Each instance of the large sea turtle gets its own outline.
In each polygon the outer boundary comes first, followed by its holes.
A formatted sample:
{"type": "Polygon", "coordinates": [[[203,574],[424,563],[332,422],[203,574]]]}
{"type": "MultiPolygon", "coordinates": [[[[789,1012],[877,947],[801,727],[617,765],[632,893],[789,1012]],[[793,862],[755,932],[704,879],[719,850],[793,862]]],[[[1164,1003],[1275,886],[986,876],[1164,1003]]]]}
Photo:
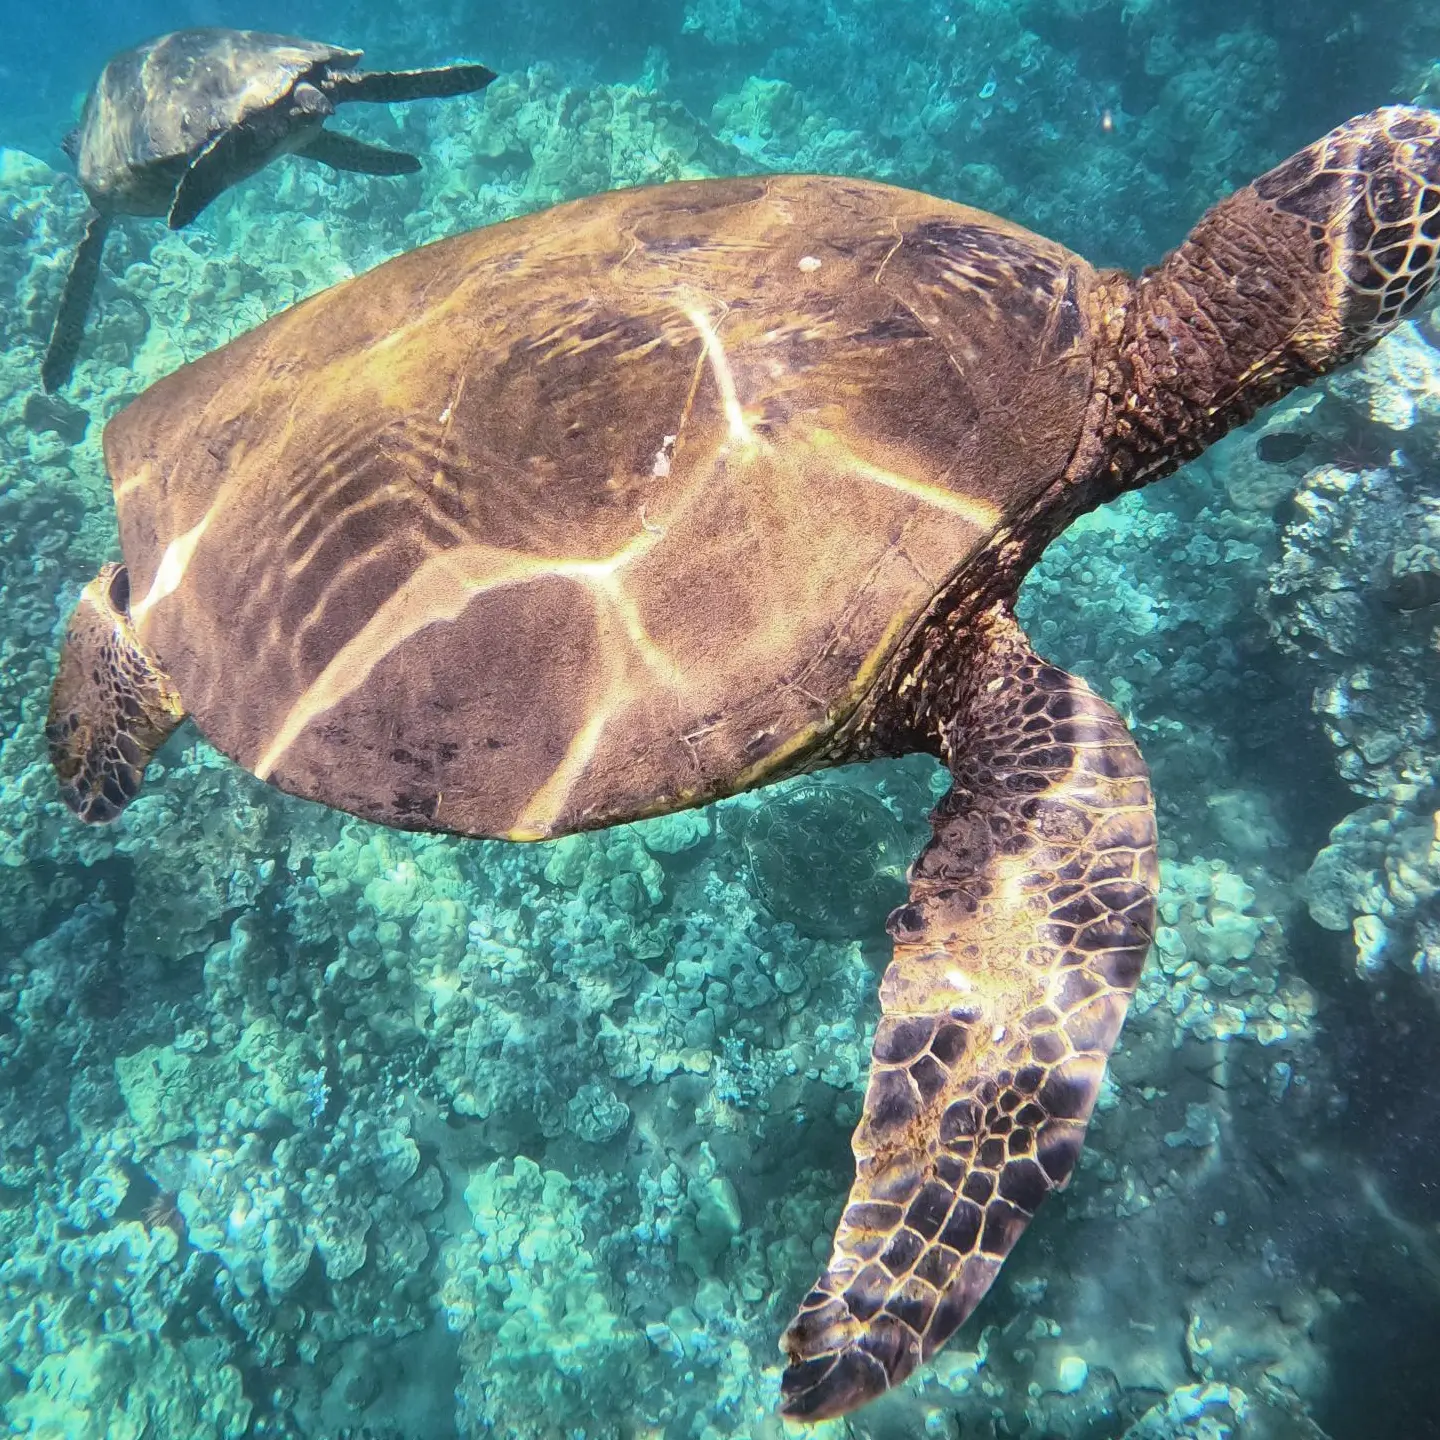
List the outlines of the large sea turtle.
{"type": "Polygon", "coordinates": [[[421,164],[414,155],[372,145],[322,126],[337,104],[348,101],[395,102],[468,93],[484,88],[496,76],[483,65],[461,64],[401,72],[357,72],[362,51],[256,31],[198,28],[173,32],[112,57],[86,99],[79,125],[63,141],[93,208],[65,286],[42,367],[43,388],[51,392],[67,382],[75,360],[98,273],[107,229],[116,215],[164,216],[172,229],[186,226],[219,194],[285,152],[302,155],[335,169],[382,175],[410,174],[421,164]]]}
{"type": "Polygon", "coordinates": [[[394,826],[533,840],[684,807],[813,768],[920,749],[940,756],[954,777],[889,929],[893,944],[855,1151],[856,1176],[827,1268],[784,1336],[784,1411],[810,1419],[847,1412],[905,1378],[969,1316],[1042,1200],[1068,1180],[1151,935],[1158,866],[1146,766],[1118,714],[1083,683],[1034,654],[1011,609],[1022,576],[1077,514],[1164,474],[1266,403],[1363,351],[1421,302],[1435,278],[1440,232],[1440,115],[1396,106],[1351,121],[1208,211],[1178,251],[1138,278],[1096,269],[1055,243],[968,207],[860,180],[793,175],[692,182],[602,195],[434,244],[317,296],[151,387],[105,430],[125,564],[104,566],[71,620],[54,690],[48,739],[67,803],[87,821],[112,820],[135,794],[153,751],[186,713],[235,761],[280,788],[394,826]]]}

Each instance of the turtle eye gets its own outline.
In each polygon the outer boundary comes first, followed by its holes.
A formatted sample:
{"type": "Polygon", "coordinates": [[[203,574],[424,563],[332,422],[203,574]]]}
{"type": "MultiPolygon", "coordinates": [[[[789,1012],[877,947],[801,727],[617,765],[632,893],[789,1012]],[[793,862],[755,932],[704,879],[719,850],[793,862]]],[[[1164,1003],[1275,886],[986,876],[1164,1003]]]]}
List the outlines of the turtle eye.
{"type": "Polygon", "coordinates": [[[120,614],[128,614],[130,602],[130,585],[127,566],[120,565],[111,578],[107,594],[109,602],[113,609],[120,614]]]}

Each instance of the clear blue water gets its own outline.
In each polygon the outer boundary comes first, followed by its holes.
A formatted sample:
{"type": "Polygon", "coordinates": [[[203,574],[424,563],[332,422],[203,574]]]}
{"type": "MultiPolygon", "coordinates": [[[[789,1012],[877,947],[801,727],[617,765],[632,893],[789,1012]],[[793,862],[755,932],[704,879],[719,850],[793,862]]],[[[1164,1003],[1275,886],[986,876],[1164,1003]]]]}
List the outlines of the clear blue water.
{"type": "MultiPolygon", "coordinates": [[[[262,785],[182,724],[118,822],[85,828],[62,805],[43,737],[56,654],[82,586],[121,550],[100,431],[126,400],[297,301],[425,242],[619,186],[760,171],[813,171],[881,180],[1002,213],[1107,266],[1156,264],[1215,201],[1353,114],[1398,101],[1440,105],[1440,15],[1421,3],[1193,6],[1176,0],[963,0],[942,4],[645,4],[13,5],[0,8],[0,1069],[0,1434],[41,1437],[778,1437],[782,1332],[824,1265],[846,1193],[889,941],[884,928],[947,776],[924,756],[857,766],[736,797],[698,812],[534,846],[411,834],[353,819],[262,785]],[[377,68],[482,60],[500,74],[485,95],[343,111],[336,128],[421,156],[419,175],[373,180],[282,158],[226,193],[186,230],[133,218],[114,227],[73,381],[46,400],[38,368],[86,204],[58,141],[111,53],[185,26],[252,26],[362,47],[377,68]]],[[[1283,402],[1163,483],[1116,501],[1057,539],[1020,593],[1019,615],[1037,652],[1087,680],[1126,720],[1154,776],[1162,875],[1156,938],[1072,1182],[1044,1205],[965,1327],[903,1386],[816,1435],[1248,1440],[1435,1436],[1432,1351],[1440,1325],[1440,809],[1440,320],[1423,309],[1364,360],[1283,402]]]]}

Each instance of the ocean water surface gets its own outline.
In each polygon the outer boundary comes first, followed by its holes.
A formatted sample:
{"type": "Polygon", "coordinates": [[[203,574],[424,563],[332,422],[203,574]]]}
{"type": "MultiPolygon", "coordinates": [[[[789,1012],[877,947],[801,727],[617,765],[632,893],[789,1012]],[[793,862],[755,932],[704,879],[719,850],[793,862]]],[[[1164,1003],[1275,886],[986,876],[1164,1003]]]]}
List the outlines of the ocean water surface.
{"type": "MultiPolygon", "coordinates": [[[[1170,0],[684,0],[253,4],[0,1],[0,1213],[0,1435],[96,1440],[772,1437],[806,1432],[781,1416],[781,1335],[825,1264],[848,1189],[894,908],[949,775],[925,756],[845,766],[683,812],[532,845],[411,833],[359,820],[264,785],[183,724],[160,750],[139,796],[112,825],[82,826],[61,801],[44,734],[57,653],[82,588],[121,552],[102,428],[148,386],[314,293],[431,241],[623,185],[799,171],[884,181],[1005,215],[1104,266],[1156,265],[1209,206],[1354,114],[1395,103],[1440,106],[1440,10],[1419,0],[1284,5],[1170,0]],[[60,142],[112,53],[189,26],[259,28],[363,50],[375,69],[483,61],[498,77],[480,94],[343,108],[333,128],[421,159],[418,172],[375,178],[284,156],[225,192],[183,230],[149,217],[114,222],[72,379],[47,396],[39,368],[88,204],[60,142]]],[[[814,1435],[982,1440],[1375,1440],[1440,1436],[1433,1389],[1440,1279],[1440,319],[1427,303],[1369,354],[1236,431],[1172,477],[1084,517],[1053,543],[1022,589],[1018,612],[1037,652],[1085,680],[1125,718],[1153,773],[1162,866],[1155,939],[1071,1183],[1043,1205],[972,1318],[902,1386],[814,1435]]]]}

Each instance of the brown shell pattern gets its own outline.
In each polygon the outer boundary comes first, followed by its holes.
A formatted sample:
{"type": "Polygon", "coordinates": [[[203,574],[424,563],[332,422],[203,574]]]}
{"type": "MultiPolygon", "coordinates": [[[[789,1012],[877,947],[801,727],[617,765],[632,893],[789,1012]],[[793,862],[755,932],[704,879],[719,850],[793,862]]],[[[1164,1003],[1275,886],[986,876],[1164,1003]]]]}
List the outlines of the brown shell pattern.
{"type": "Polygon", "coordinates": [[[863,697],[893,646],[1003,519],[1058,477],[1075,449],[1092,380],[1086,305],[1093,272],[1065,249],[981,212],[877,184],[819,177],[764,177],[615,192],[437,243],[322,294],[154,386],[105,432],[137,627],[208,738],[247,768],[287,790],[394,825],[533,839],[698,803],[800,768],[863,697]]]}

